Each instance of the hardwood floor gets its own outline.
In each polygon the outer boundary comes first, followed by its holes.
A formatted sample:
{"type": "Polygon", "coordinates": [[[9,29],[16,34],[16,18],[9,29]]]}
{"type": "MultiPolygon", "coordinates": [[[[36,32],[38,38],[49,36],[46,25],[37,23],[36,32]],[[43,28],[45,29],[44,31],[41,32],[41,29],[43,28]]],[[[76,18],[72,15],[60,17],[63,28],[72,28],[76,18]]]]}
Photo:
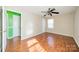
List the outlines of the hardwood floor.
{"type": "Polygon", "coordinates": [[[20,40],[20,37],[15,38],[12,40],[8,40],[7,49],[6,47],[6,52],[78,52],[79,51],[78,47],[75,42],[73,38],[71,37],[69,37],[61,35],[50,33],[45,32],[45,33],[40,34],[36,36],[23,40],[20,40]]]}

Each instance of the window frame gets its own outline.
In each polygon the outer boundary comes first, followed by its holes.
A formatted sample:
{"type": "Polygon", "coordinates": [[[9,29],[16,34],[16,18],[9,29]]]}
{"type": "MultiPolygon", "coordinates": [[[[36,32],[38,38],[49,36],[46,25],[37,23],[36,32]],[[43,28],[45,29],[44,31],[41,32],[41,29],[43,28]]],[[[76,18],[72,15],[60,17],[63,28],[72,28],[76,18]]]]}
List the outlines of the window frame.
{"type": "Polygon", "coordinates": [[[49,29],[53,29],[54,27],[54,19],[48,19],[47,22],[47,28],[49,29]]]}

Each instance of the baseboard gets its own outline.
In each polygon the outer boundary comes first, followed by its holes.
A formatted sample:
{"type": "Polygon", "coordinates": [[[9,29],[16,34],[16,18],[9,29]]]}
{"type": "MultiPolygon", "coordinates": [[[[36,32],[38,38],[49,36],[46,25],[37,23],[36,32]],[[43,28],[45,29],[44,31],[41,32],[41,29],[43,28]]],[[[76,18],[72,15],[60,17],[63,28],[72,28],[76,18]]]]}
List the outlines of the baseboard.
{"type": "Polygon", "coordinates": [[[39,32],[41,33],[31,35],[31,36],[28,37],[24,36],[26,37],[21,36],[21,40],[24,40],[29,38],[32,37],[36,36],[45,32],[39,32]]]}
{"type": "MultiPolygon", "coordinates": [[[[71,37],[73,38],[78,48],[79,48],[79,43],[77,42],[75,37],[74,36],[70,36],[57,33],[53,33],[55,34],[64,36],[71,37]]],[[[52,32],[47,32],[50,33],[52,32]]]]}
{"type": "Polygon", "coordinates": [[[51,33],[64,36],[70,37],[74,37],[72,35],[68,35],[59,33],[51,32],[47,32],[50,33],[51,33]]]}
{"type": "MultiPolygon", "coordinates": [[[[28,37],[24,36],[26,37],[21,36],[21,40],[23,40],[31,37],[36,36],[40,34],[44,33],[46,32],[40,32],[42,33],[35,34],[28,37]]],[[[46,33],[51,33],[60,35],[70,37],[74,38],[72,37],[74,36],[70,36],[58,33],[48,32],[46,33]]]]}
{"type": "Polygon", "coordinates": [[[73,37],[78,47],[79,49],[79,44],[75,37],[73,37]]]}

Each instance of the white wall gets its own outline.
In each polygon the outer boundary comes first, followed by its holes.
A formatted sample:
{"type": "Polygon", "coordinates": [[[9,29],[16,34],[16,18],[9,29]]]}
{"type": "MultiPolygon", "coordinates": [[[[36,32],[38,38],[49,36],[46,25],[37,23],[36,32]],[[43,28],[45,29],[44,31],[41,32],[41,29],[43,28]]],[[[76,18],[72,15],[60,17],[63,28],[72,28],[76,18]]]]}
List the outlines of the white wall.
{"type": "Polygon", "coordinates": [[[23,39],[31,37],[38,34],[42,32],[42,21],[40,17],[38,16],[33,15],[28,13],[27,15],[27,12],[26,12],[23,18],[21,19],[23,19],[22,22],[22,29],[20,30],[22,30],[21,34],[22,32],[22,37],[23,39]]]}
{"type": "Polygon", "coordinates": [[[46,21],[45,17],[41,16],[42,24],[42,32],[47,32],[45,31],[46,29],[46,21]]]}
{"type": "Polygon", "coordinates": [[[76,11],[74,21],[74,38],[78,46],[79,46],[79,7],[76,11]]]}
{"type": "MultiPolygon", "coordinates": [[[[73,25],[74,13],[68,13],[70,14],[57,15],[52,16],[51,19],[54,19],[54,28],[52,29],[48,29],[46,26],[46,31],[49,32],[55,33],[68,36],[73,36],[73,25]]],[[[48,19],[50,18],[45,18],[48,19]]]]}

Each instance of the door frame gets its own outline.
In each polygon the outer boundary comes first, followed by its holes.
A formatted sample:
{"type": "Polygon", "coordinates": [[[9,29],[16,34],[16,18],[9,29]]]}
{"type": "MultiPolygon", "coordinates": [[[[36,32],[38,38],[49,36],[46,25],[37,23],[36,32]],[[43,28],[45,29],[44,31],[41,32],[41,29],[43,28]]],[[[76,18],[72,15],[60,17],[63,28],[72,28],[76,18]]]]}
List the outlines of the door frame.
{"type": "MultiPolygon", "coordinates": [[[[6,20],[7,20],[7,14],[6,11],[12,11],[12,12],[20,13],[21,14],[21,13],[15,10],[9,9],[3,7],[3,10],[2,11],[3,13],[2,13],[2,18],[4,19],[2,20],[2,38],[3,40],[2,41],[3,43],[2,43],[2,50],[4,52],[6,51],[7,43],[9,41],[7,40],[7,33],[6,33],[6,30],[7,30],[7,23],[6,20]]],[[[20,18],[20,24],[21,24],[21,18],[20,18]]],[[[21,28],[20,28],[20,31],[21,31],[21,28]]],[[[21,34],[21,32],[20,33],[21,34]]],[[[20,26],[21,27],[21,26],[20,26]]]]}
{"type": "Polygon", "coordinates": [[[3,24],[2,21],[2,17],[3,13],[2,15],[3,12],[1,8],[1,26],[0,24],[1,28],[1,32],[0,30],[1,34],[1,49],[0,47],[1,53],[3,48],[2,46],[2,42],[3,36],[2,38],[3,33],[2,29],[3,31],[2,27],[3,29],[2,24],[3,24]]]}
{"type": "MultiPolygon", "coordinates": [[[[20,33],[20,37],[21,35],[21,13],[9,10],[6,10],[7,18],[8,20],[8,13],[16,15],[19,15],[20,17],[20,22],[19,20],[20,24],[19,22],[20,28],[19,27],[20,33]]],[[[7,35],[7,32],[6,33],[7,35]]]]}

